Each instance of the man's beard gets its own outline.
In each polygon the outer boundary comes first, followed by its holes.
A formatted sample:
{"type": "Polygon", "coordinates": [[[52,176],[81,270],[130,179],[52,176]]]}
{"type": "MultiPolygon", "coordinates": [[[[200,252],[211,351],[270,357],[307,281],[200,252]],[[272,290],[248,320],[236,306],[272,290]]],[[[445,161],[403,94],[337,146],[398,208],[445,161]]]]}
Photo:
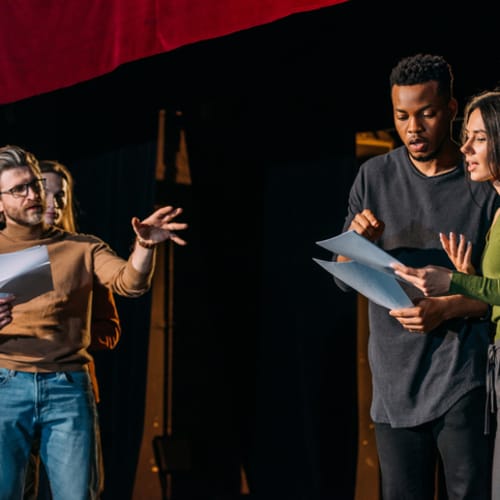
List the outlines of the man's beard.
{"type": "Polygon", "coordinates": [[[424,156],[418,157],[414,155],[408,150],[408,153],[411,158],[415,161],[424,163],[429,162],[436,159],[440,154],[443,148],[444,143],[446,139],[442,139],[434,150],[430,152],[426,155],[424,156]]]}
{"type": "Polygon", "coordinates": [[[32,210],[28,212],[20,212],[20,211],[12,213],[4,212],[4,215],[9,219],[21,226],[30,227],[36,226],[42,222],[44,213],[41,207],[38,211],[32,210]]]}
{"type": "Polygon", "coordinates": [[[437,151],[433,151],[425,156],[422,156],[418,157],[409,152],[409,156],[414,160],[417,162],[423,162],[421,163],[429,162],[437,158],[438,154],[438,152],[437,151]]]}

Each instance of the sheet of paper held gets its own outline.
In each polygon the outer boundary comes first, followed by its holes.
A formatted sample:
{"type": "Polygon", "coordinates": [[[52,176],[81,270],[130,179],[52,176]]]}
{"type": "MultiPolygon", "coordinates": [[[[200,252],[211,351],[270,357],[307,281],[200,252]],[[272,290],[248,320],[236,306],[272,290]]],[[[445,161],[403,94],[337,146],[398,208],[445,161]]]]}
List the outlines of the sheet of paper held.
{"type": "Polygon", "coordinates": [[[44,245],[38,245],[15,252],[0,254],[0,290],[3,292],[13,293],[16,297],[14,304],[28,301],[39,295],[47,292],[53,290],[53,283],[47,247],[44,245]]]}
{"type": "Polygon", "coordinates": [[[316,242],[320,246],[337,254],[343,255],[351,259],[388,274],[401,281],[406,281],[396,276],[394,271],[390,266],[391,263],[401,263],[382,249],[364,237],[353,231],[348,231],[328,239],[316,242]]]}
{"type": "Polygon", "coordinates": [[[317,263],[336,277],[379,305],[392,309],[410,307],[414,304],[397,281],[405,281],[395,275],[390,265],[399,261],[371,242],[354,231],[348,231],[329,239],[316,242],[319,246],[338,254],[351,258],[351,262],[337,262],[312,259],[317,263]]]}
{"type": "Polygon", "coordinates": [[[313,258],[313,260],[333,275],[366,297],[373,302],[389,309],[395,309],[411,307],[413,304],[396,279],[388,274],[355,261],[345,262],[335,262],[322,260],[313,258]]]}

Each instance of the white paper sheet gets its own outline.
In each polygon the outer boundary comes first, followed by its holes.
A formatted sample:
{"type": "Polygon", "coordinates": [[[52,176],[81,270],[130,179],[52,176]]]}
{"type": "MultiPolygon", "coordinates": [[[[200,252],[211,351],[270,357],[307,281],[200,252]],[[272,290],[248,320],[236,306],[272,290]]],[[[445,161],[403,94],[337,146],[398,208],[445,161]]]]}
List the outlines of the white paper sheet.
{"type": "Polygon", "coordinates": [[[47,292],[53,290],[53,283],[47,247],[44,245],[39,245],[16,252],[0,254],[0,291],[14,294],[16,297],[14,304],[18,304],[32,299],[37,296],[47,292]]]}
{"type": "Polygon", "coordinates": [[[394,270],[390,267],[390,263],[399,263],[399,261],[383,250],[365,238],[353,231],[348,231],[332,238],[316,242],[318,245],[333,252],[351,258],[351,262],[340,262],[326,261],[313,258],[315,262],[336,277],[375,303],[390,309],[396,309],[410,307],[414,304],[397,281],[404,281],[395,275],[394,270]]]}

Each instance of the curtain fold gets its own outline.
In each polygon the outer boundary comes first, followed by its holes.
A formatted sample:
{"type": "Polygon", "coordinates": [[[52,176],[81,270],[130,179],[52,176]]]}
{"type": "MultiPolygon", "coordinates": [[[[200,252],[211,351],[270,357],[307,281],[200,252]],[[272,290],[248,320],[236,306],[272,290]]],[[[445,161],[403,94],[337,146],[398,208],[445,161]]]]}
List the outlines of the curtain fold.
{"type": "Polygon", "coordinates": [[[0,9],[0,72],[0,104],[5,104],[72,85],[110,72],[122,64],[175,49],[184,45],[225,35],[270,22],[289,15],[342,3],[348,0],[108,0],[65,0],[3,0],[0,9]]]}

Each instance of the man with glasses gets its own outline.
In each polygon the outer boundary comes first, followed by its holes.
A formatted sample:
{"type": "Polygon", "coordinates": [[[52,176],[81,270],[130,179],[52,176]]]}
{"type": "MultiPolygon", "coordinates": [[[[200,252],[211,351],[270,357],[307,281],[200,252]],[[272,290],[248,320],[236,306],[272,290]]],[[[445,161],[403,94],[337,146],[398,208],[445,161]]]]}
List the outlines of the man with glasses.
{"type": "Polygon", "coordinates": [[[49,479],[53,500],[81,500],[97,498],[99,478],[94,477],[91,465],[95,454],[95,434],[97,427],[97,410],[87,367],[91,358],[87,351],[90,341],[90,308],[93,282],[97,280],[111,288],[113,292],[126,297],[138,297],[149,289],[154,269],[155,245],[169,239],[182,246],[187,243],[175,233],[188,225],[173,221],[182,212],[181,208],[162,207],[143,220],[132,218],[132,227],[136,235],[136,243],[128,260],[121,259],[103,240],[91,235],[70,233],[44,223],[45,201],[42,176],[36,158],[30,153],[16,146],[0,147],[0,209],[6,226],[0,232],[0,254],[15,252],[40,245],[47,247],[52,275],[53,289],[23,303],[17,303],[14,295],[0,298],[0,499],[22,498],[24,477],[32,444],[36,437],[40,442],[40,455],[49,479]]]}
{"type": "Polygon", "coordinates": [[[31,181],[27,183],[17,185],[7,190],[0,193],[1,194],[9,194],[16,198],[23,198],[27,197],[29,189],[30,189],[39,195],[45,186],[45,178],[36,178],[31,181]]]}
{"type": "MultiPolygon", "coordinates": [[[[30,191],[36,195],[36,196],[40,197],[45,184],[45,179],[41,178],[35,178],[27,183],[19,184],[5,191],[0,192],[0,195],[9,195],[13,198],[19,199],[20,198],[27,198],[30,191]]],[[[3,212],[0,215],[0,221],[5,225],[5,220],[3,212]]],[[[31,218],[34,214],[33,210],[29,210],[26,215],[27,215],[31,218]]]]}

